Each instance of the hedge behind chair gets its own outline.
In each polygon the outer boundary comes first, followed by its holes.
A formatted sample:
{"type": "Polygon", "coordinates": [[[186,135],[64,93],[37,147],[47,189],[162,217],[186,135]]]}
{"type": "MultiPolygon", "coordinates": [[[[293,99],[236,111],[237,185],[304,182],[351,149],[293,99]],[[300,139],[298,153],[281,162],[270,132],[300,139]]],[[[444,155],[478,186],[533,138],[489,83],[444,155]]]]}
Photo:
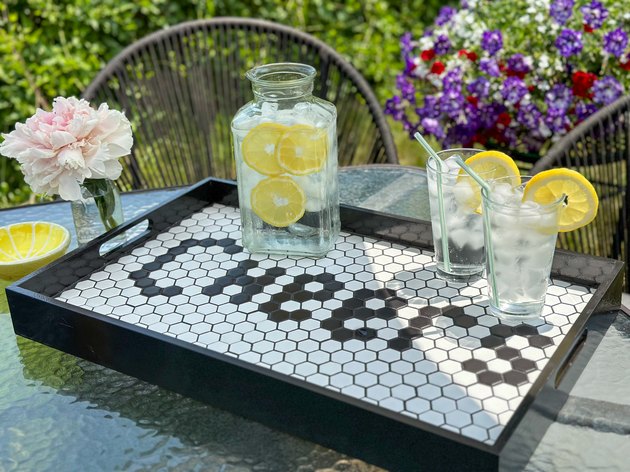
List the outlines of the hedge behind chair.
{"type": "Polygon", "coordinates": [[[289,27],[262,20],[226,17],[186,22],[154,33],[129,46],[111,61],[87,88],[82,97],[94,103],[107,102],[113,107],[124,109],[134,128],[135,145],[119,181],[123,189],[155,188],[193,183],[207,176],[234,178],[235,173],[230,144],[230,122],[237,110],[252,98],[250,83],[243,77],[246,71],[256,65],[275,62],[301,62],[313,65],[319,73],[315,81],[315,94],[336,104],[338,113],[339,164],[344,165],[375,163],[398,163],[394,143],[382,110],[370,87],[360,74],[335,51],[314,37],[289,27]]]}
{"type": "Polygon", "coordinates": [[[580,229],[559,235],[558,246],[579,252],[620,259],[626,262],[626,288],[630,282],[629,256],[630,220],[630,96],[622,98],[593,114],[556,143],[542,159],[532,168],[532,174],[554,167],[566,167],[579,171],[594,185],[599,196],[600,204],[598,215],[592,223],[580,229]]]}

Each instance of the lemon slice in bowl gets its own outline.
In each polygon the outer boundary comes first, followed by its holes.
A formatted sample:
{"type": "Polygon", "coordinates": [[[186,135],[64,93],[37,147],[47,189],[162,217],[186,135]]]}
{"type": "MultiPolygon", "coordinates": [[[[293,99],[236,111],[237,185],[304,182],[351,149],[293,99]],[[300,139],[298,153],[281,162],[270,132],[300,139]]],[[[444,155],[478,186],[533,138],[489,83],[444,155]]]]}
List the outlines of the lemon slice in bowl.
{"type": "Polygon", "coordinates": [[[244,162],[250,167],[261,174],[269,176],[281,175],[285,170],[277,163],[276,152],[277,146],[280,139],[288,128],[287,126],[276,123],[261,123],[248,132],[243,141],[241,148],[244,162]]]}
{"type": "Polygon", "coordinates": [[[317,172],[322,168],[326,160],[328,153],[327,145],[328,143],[326,131],[307,125],[300,124],[291,126],[282,136],[278,144],[276,155],[279,165],[287,172],[294,175],[305,175],[317,172]]]}
{"type": "Polygon", "coordinates": [[[565,196],[565,205],[560,214],[559,231],[566,232],[585,226],[593,220],[597,214],[599,203],[597,193],[593,186],[583,175],[576,171],[564,168],[555,168],[535,174],[525,185],[523,196],[523,201],[533,201],[542,205],[550,204],[565,196]]]}
{"type": "Polygon", "coordinates": [[[0,278],[8,280],[16,280],[41,267],[53,261],[65,253],[70,242],[70,235],[67,229],[54,223],[44,222],[29,222],[25,223],[17,223],[0,228],[0,278]]]}
{"type": "MultiPolygon", "coordinates": [[[[465,160],[466,164],[483,179],[489,181],[493,179],[510,177],[511,185],[515,187],[521,184],[520,172],[516,164],[511,157],[504,153],[497,151],[489,150],[480,152],[465,160]]],[[[460,169],[457,181],[458,185],[465,182],[473,188],[465,203],[469,208],[474,208],[476,213],[481,213],[481,190],[477,184],[473,181],[463,169],[460,169]]]]}
{"type": "Polygon", "coordinates": [[[250,196],[252,209],[256,215],[262,219],[265,223],[275,227],[286,227],[296,222],[304,215],[306,203],[306,199],[305,194],[301,187],[291,178],[287,176],[265,178],[252,189],[250,196]]]}

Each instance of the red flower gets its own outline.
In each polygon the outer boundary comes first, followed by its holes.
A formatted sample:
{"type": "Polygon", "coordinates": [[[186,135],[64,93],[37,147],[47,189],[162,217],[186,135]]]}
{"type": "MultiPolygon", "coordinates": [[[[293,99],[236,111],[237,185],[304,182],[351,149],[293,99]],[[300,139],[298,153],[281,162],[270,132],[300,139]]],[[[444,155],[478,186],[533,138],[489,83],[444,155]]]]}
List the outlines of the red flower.
{"type": "Polygon", "coordinates": [[[530,93],[534,91],[535,90],[535,86],[534,85],[530,85],[526,88],[528,88],[528,90],[530,93]]]}
{"type": "Polygon", "coordinates": [[[471,141],[474,143],[476,142],[482,145],[486,145],[488,138],[486,135],[480,134],[476,134],[472,137],[471,141]]]}
{"type": "Polygon", "coordinates": [[[512,119],[511,118],[508,112],[502,112],[498,117],[497,121],[497,125],[502,125],[500,126],[506,127],[510,124],[512,119]]]}
{"type": "Polygon", "coordinates": [[[462,49],[458,51],[458,55],[459,57],[466,56],[470,61],[474,62],[476,61],[478,57],[476,53],[472,51],[467,51],[466,49],[462,49]]]}
{"type": "Polygon", "coordinates": [[[630,71],[630,58],[625,62],[621,62],[619,63],[621,68],[627,71],[630,71]]]}
{"type": "Polygon", "coordinates": [[[525,75],[526,77],[526,72],[519,71],[515,71],[510,69],[508,69],[506,73],[507,76],[510,77],[515,76],[521,78],[519,79],[524,79],[525,75]]]}
{"type": "Polygon", "coordinates": [[[478,98],[474,96],[468,96],[467,95],[466,100],[475,107],[477,107],[478,103],[478,98]]]}
{"type": "Polygon", "coordinates": [[[591,33],[595,30],[592,27],[587,24],[584,24],[583,26],[584,32],[589,33],[591,33]]]}
{"type": "Polygon", "coordinates": [[[426,50],[422,51],[420,56],[423,61],[428,61],[432,60],[435,56],[435,51],[432,49],[428,49],[430,50],[426,50]]]}
{"type": "Polygon", "coordinates": [[[597,79],[597,75],[590,73],[581,71],[577,71],[573,73],[572,78],[573,85],[572,89],[575,96],[585,98],[589,98],[593,96],[590,90],[597,79]]]}
{"type": "Polygon", "coordinates": [[[429,72],[439,75],[445,70],[445,66],[442,62],[438,61],[436,61],[432,66],[429,72]]]}

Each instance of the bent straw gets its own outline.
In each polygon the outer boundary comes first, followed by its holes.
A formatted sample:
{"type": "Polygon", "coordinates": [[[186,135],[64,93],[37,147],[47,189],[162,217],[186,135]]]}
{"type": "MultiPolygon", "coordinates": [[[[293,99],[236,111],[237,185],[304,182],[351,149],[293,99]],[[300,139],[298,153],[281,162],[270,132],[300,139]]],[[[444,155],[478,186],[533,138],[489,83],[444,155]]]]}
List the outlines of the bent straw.
{"type": "MultiPolygon", "coordinates": [[[[493,305],[497,307],[499,306],[498,299],[498,293],[496,287],[493,256],[493,247],[491,239],[490,224],[488,211],[482,211],[485,237],[485,246],[487,269],[487,278],[491,288],[491,293],[493,301],[493,305]]],[[[491,194],[490,186],[475,172],[466,164],[460,156],[455,156],[454,158],[458,165],[472,178],[480,185],[483,194],[487,197],[491,194]]]]}
{"type": "Polygon", "coordinates": [[[450,272],[451,268],[449,251],[448,250],[448,235],[444,219],[445,217],[442,189],[442,179],[441,172],[446,170],[443,162],[419,132],[414,133],[415,139],[419,142],[428,153],[430,157],[436,164],[436,168],[438,200],[439,224],[440,224],[441,240],[442,252],[444,267],[446,272],[450,272]]]}

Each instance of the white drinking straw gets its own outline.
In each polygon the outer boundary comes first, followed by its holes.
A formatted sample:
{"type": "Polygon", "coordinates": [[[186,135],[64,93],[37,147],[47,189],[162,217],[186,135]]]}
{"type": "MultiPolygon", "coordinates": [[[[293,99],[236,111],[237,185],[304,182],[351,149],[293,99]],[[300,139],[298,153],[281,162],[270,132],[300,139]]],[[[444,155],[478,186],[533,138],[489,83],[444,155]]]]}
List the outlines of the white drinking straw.
{"type": "MultiPolygon", "coordinates": [[[[487,267],[487,277],[492,289],[492,297],[494,301],[494,306],[498,306],[498,295],[496,287],[495,275],[493,263],[493,247],[491,239],[490,224],[489,216],[487,211],[482,211],[482,215],[484,224],[484,231],[486,235],[486,242],[485,247],[487,267]]],[[[468,166],[460,156],[455,156],[454,158],[458,165],[472,178],[479,184],[482,189],[482,193],[485,193],[486,197],[489,197],[490,193],[490,186],[475,172],[468,166]]]]}
{"type": "Polygon", "coordinates": [[[442,177],[441,173],[446,170],[443,162],[419,132],[414,133],[415,139],[419,142],[428,153],[431,159],[435,162],[437,171],[436,173],[437,179],[438,204],[439,220],[441,236],[441,241],[443,260],[445,271],[450,272],[451,268],[449,251],[448,250],[448,235],[444,219],[444,205],[442,191],[442,177]]]}

